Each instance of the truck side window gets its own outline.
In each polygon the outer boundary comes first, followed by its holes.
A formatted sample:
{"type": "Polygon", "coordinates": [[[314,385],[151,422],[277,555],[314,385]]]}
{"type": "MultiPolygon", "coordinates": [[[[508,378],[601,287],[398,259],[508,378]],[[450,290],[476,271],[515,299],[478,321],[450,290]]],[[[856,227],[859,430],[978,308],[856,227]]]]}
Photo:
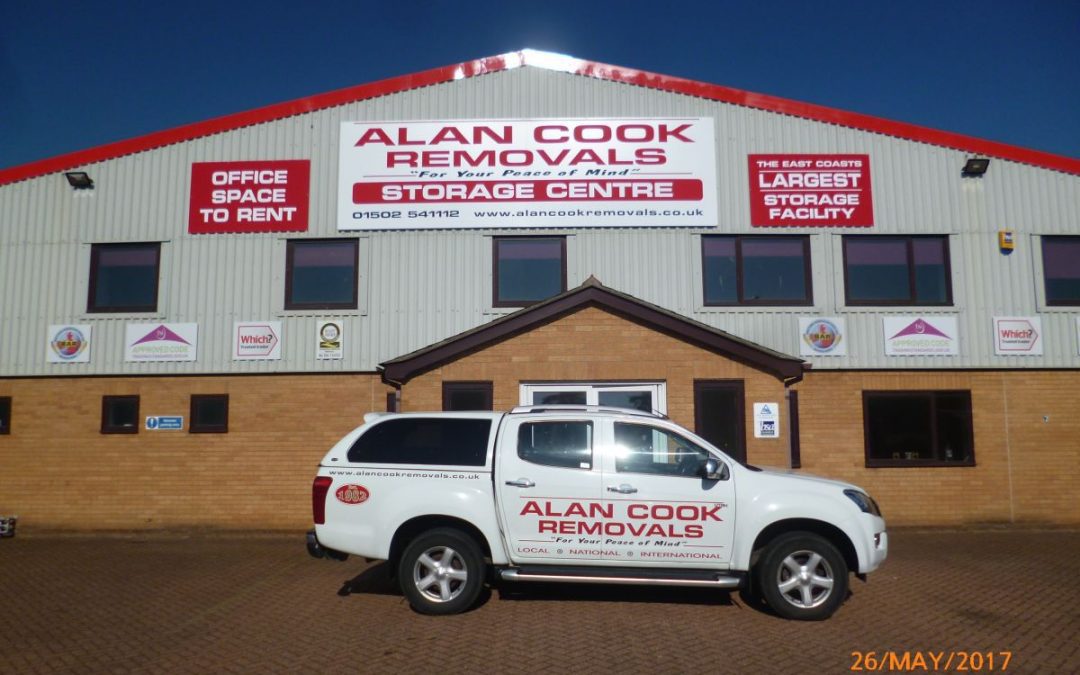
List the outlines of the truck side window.
{"type": "Polygon", "coordinates": [[[616,468],[617,472],[644,473],[679,476],[698,476],[702,463],[709,457],[708,452],[689,440],[663,429],[645,425],[616,422],[614,426],[616,451],[616,468]]]}
{"type": "Polygon", "coordinates": [[[358,463],[412,464],[475,466],[485,466],[491,421],[487,419],[410,417],[390,420],[375,425],[363,433],[354,443],[348,453],[348,461],[358,463]]]}
{"type": "Polygon", "coordinates": [[[547,422],[523,423],[518,429],[518,456],[525,461],[542,465],[589,470],[592,466],[592,422],[567,422],[547,422]]]}

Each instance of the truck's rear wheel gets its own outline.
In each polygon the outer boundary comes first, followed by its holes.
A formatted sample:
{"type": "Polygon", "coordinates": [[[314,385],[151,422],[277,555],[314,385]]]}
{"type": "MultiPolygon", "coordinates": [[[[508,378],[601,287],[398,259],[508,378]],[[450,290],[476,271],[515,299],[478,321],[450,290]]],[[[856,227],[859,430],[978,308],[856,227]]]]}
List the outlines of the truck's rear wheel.
{"type": "Polygon", "coordinates": [[[479,546],[469,535],[451,528],[437,528],[424,533],[412,541],[405,550],[399,563],[398,576],[402,591],[414,609],[422,614],[441,615],[458,613],[470,608],[475,602],[484,584],[485,566],[479,546]]]}
{"type": "Polygon", "coordinates": [[[805,620],[821,620],[829,617],[837,610],[846,597],[848,585],[848,569],[843,557],[833,545],[821,536],[807,532],[796,532],[781,536],[771,543],[759,563],[757,576],[758,588],[770,607],[778,614],[788,619],[805,620]]]}

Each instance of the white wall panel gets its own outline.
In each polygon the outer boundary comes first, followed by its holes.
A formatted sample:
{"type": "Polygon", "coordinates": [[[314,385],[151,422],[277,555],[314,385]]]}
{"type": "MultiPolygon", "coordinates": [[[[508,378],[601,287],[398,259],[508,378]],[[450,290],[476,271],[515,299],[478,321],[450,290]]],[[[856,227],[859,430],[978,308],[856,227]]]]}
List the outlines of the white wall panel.
{"type": "Polygon", "coordinates": [[[593,273],[605,284],[780,351],[799,354],[798,316],[846,316],[848,357],[810,357],[815,368],[1078,368],[1075,311],[1041,307],[1038,235],[1080,232],[1080,177],[994,158],[984,179],[961,179],[964,152],[799,118],[628,85],[526,67],[367,100],[222,133],[83,167],[97,183],[93,192],[73,192],[59,173],[0,187],[0,376],[146,373],[294,372],[371,371],[379,363],[476,326],[506,312],[490,308],[491,235],[543,232],[486,230],[362,232],[360,310],[324,313],[282,311],[286,237],[338,237],[336,222],[338,132],[342,120],[685,116],[715,118],[719,221],[713,233],[781,232],[749,228],[748,153],[869,153],[876,226],[847,233],[946,234],[950,236],[954,306],[947,308],[845,308],[839,230],[788,227],[782,232],[811,234],[815,303],[811,308],[720,309],[701,306],[699,228],[557,230],[569,236],[568,282],[573,287],[593,273]],[[189,235],[186,230],[191,163],[265,159],[311,159],[310,230],[304,234],[189,235]],[[159,311],[151,317],[86,315],[89,243],[126,241],[164,241],[159,311]],[[956,315],[963,337],[959,357],[885,357],[880,318],[885,315],[956,315]],[[159,321],[200,323],[199,358],[192,364],[123,363],[124,323],[159,321]],[[1041,315],[1046,349],[1043,357],[993,356],[992,315],[1041,315]],[[232,322],[259,319],[282,321],[283,345],[281,361],[231,361],[232,322]],[[93,324],[93,358],[90,364],[46,364],[46,326],[64,322],[93,324]],[[315,323],[330,315],[344,321],[346,357],[341,361],[315,361],[315,323]],[[997,252],[996,232],[1003,227],[1017,232],[1017,250],[1008,257],[997,252]]]}

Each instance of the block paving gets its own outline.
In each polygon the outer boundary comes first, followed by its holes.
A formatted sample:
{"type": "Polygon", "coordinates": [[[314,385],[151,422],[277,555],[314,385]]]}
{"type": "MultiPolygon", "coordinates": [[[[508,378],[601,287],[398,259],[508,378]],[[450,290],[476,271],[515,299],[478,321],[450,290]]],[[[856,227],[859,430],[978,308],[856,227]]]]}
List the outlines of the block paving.
{"type": "Polygon", "coordinates": [[[343,563],[310,559],[304,551],[302,533],[115,533],[104,536],[28,532],[0,542],[0,673],[201,673],[205,672],[492,673],[840,673],[855,665],[854,652],[957,651],[1012,652],[1007,673],[1065,673],[1080,670],[1080,585],[1074,581],[1080,556],[1080,530],[980,529],[893,532],[891,559],[865,584],[853,579],[850,599],[832,619],[817,623],[788,622],[746,602],[738,593],[692,589],[504,584],[492,588],[478,607],[464,615],[436,618],[413,613],[388,577],[386,565],[352,558],[343,563]]]}

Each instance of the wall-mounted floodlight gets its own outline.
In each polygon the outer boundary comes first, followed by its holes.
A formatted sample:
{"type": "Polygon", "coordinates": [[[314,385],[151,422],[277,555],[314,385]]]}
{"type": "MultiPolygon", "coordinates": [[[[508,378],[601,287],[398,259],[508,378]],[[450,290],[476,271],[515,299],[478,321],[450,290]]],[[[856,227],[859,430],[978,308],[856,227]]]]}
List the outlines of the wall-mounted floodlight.
{"type": "Polygon", "coordinates": [[[982,177],[986,172],[989,166],[990,160],[985,158],[968,158],[962,170],[962,177],[982,177]]]}
{"type": "Polygon", "coordinates": [[[64,174],[70,186],[76,190],[91,189],[95,186],[92,180],[86,172],[79,171],[77,172],[67,172],[64,174]]]}

